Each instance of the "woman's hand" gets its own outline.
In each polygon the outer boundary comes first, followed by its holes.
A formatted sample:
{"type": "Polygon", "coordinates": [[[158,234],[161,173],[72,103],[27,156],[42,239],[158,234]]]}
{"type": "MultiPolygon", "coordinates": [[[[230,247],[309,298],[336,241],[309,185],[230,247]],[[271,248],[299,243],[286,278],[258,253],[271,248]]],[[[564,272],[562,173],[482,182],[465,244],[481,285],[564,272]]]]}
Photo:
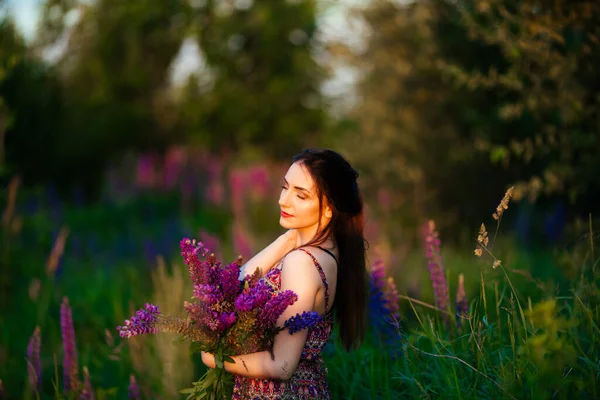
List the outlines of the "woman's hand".
{"type": "Polygon", "coordinates": [[[202,361],[207,367],[213,369],[216,367],[214,355],[210,353],[203,351],[201,351],[202,361]]]}

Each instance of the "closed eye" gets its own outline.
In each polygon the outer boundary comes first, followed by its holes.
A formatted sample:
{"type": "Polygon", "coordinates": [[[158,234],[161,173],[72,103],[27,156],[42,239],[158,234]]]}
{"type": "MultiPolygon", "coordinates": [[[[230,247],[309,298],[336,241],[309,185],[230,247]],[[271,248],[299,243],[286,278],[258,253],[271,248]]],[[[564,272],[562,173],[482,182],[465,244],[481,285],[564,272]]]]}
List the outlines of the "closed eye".
{"type": "MultiPolygon", "coordinates": [[[[303,200],[307,198],[303,195],[299,194],[297,196],[298,198],[303,200]]],[[[283,185],[281,186],[282,190],[285,190],[289,189],[285,186],[283,185]]]]}

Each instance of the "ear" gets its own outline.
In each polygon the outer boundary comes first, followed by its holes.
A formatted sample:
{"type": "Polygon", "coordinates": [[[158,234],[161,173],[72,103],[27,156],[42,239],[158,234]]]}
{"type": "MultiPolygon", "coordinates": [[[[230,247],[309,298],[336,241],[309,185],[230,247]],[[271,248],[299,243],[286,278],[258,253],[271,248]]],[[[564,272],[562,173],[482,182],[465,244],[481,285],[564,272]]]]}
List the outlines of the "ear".
{"type": "Polygon", "coordinates": [[[326,205],[323,214],[325,218],[330,219],[332,218],[332,211],[330,206],[326,205]]]}

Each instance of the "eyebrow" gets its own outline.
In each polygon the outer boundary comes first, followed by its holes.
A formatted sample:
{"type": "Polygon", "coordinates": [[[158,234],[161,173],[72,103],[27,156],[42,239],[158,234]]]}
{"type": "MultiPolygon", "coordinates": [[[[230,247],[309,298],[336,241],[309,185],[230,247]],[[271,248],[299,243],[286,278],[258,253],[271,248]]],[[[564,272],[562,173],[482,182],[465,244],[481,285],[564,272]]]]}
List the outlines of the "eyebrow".
{"type": "MultiPolygon", "coordinates": [[[[294,186],[294,188],[299,190],[302,191],[307,192],[305,193],[310,194],[310,192],[309,190],[299,186],[294,186]]],[[[289,185],[289,184],[285,177],[284,176],[283,180],[285,183],[285,184],[289,185]]]]}

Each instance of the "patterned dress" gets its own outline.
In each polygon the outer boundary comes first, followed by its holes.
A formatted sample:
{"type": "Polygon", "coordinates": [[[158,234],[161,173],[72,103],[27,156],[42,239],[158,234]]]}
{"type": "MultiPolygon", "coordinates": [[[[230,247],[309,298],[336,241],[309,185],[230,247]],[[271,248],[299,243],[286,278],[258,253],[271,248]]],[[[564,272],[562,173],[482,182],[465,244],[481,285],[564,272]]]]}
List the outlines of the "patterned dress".
{"type": "MultiPolygon", "coordinates": [[[[327,369],[320,355],[321,351],[329,339],[333,326],[333,311],[328,311],[317,325],[309,329],[308,334],[297,369],[289,380],[254,379],[236,375],[233,395],[233,399],[248,400],[270,400],[291,399],[295,400],[316,399],[330,399],[326,378],[327,369]]],[[[282,261],[277,266],[268,271],[263,278],[275,291],[279,291],[281,287],[281,279],[282,261]]],[[[321,266],[314,256],[307,249],[299,248],[311,257],[322,279],[325,291],[325,309],[329,309],[329,292],[326,277],[321,266]]]]}

